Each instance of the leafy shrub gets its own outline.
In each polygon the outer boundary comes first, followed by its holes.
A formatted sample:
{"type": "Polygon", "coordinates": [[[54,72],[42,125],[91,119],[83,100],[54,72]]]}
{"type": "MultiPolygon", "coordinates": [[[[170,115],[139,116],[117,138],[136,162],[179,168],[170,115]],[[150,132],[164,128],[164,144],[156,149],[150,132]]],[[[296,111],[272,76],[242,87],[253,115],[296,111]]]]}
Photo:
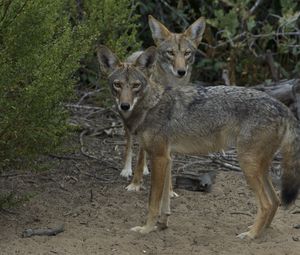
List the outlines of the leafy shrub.
{"type": "Polygon", "coordinates": [[[130,25],[135,19],[131,14],[130,1],[104,0],[91,0],[81,1],[83,10],[79,10],[78,4],[80,1],[66,0],[53,0],[49,1],[41,0],[5,0],[0,3],[0,122],[0,166],[2,167],[10,163],[22,162],[26,159],[31,159],[38,154],[50,152],[56,147],[67,132],[66,119],[68,115],[63,105],[64,101],[72,97],[74,85],[78,79],[74,74],[80,66],[80,60],[84,61],[84,56],[93,56],[95,40],[99,38],[102,43],[109,44],[120,53],[125,53],[124,45],[135,45],[135,34],[128,32],[135,28],[130,25]]]}

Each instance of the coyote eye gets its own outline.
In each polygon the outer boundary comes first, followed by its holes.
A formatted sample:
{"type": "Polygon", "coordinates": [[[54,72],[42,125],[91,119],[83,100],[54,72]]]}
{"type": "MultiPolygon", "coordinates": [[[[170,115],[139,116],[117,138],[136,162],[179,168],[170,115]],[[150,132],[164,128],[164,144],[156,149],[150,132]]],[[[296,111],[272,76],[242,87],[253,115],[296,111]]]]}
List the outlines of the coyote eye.
{"type": "Polygon", "coordinates": [[[141,83],[137,81],[138,82],[134,82],[132,86],[134,90],[135,89],[136,90],[140,88],[141,87],[141,83]]]}
{"type": "Polygon", "coordinates": [[[122,85],[120,81],[119,80],[115,80],[113,83],[113,87],[116,89],[121,89],[122,85]]]}
{"type": "Polygon", "coordinates": [[[189,57],[191,54],[191,50],[187,49],[184,54],[186,56],[184,57],[189,57]]]}

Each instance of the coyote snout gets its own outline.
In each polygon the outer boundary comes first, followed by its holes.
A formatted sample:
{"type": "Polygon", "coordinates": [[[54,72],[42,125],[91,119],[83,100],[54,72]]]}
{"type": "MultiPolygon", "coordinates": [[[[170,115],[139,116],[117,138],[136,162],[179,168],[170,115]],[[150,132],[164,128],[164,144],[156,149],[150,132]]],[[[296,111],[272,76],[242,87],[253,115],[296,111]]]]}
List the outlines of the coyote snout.
{"type": "Polygon", "coordinates": [[[172,52],[172,56],[170,53],[167,53],[168,57],[171,62],[172,63],[168,66],[171,68],[171,71],[176,77],[181,78],[185,77],[187,73],[188,65],[184,55],[179,52],[175,53],[177,54],[173,53],[172,52]]]}
{"type": "Polygon", "coordinates": [[[182,77],[186,75],[186,70],[180,69],[177,71],[178,76],[182,77]]]}
{"type": "Polygon", "coordinates": [[[121,112],[121,114],[125,115],[132,111],[134,108],[139,99],[139,95],[141,88],[141,83],[137,81],[133,81],[132,83],[128,84],[125,85],[122,81],[118,80],[114,80],[112,83],[111,89],[113,93],[115,96],[115,98],[119,112],[121,112]]]}
{"type": "Polygon", "coordinates": [[[121,103],[120,106],[121,110],[126,111],[128,111],[130,109],[131,105],[128,103],[121,103]]]}
{"type": "Polygon", "coordinates": [[[121,112],[131,112],[137,100],[134,96],[134,90],[138,90],[138,87],[134,88],[134,89],[129,86],[124,85],[124,83],[119,80],[114,80],[111,87],[112,90],[115,95],[115,99],[117,104],[118,110],[121,112]]]}

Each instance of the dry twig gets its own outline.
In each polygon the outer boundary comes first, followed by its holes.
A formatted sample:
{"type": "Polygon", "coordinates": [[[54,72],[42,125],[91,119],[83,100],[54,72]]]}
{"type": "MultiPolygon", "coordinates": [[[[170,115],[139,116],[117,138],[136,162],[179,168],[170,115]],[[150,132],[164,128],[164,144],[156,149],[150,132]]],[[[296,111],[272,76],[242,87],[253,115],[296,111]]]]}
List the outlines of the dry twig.
{"type": "Polygon", "coordinates": [[[22,234],[22,238],[29,237],[36,235],[43,236],[43,235],[48,236],[54,236],[64,231],[64,225],[62,225],[56,228],[50,229],[49,228],[45,229],[25,229],[22,234]]]}
{"type": "Polygon", "coordinates": [[[266,60],[269,66],[271,72],[272,78],[275,82],[278,82],[279,80],[279,74],[274,61],[271,50],[268,49],[266,53],[266,60]]]}
{"type": "Polygon", "coordinates": [[[91,106],[85,105],[69,104],[65,104],[66,107],[69,108],[85,109],[86,110],[105,110],[104,108],[91,106]]]}
{"type": "Polygon", "coordinates": [[[213,162],[221,165],[226,168],[230,169],[230,170],[239,172],[241,171],[240,167],[236,166],[226,162],[224,162],[220,160],[216,159],[212,159],[213,162]]]}
{"type": "Polygon", "coordinates": [[[98,158],[92,155],[91,155],[85,151],[84,146],[84,142],[83,138],[85,134],[86,135],[89,131],[86,129],[84,130],[80,133],[80,134],[79,138],[81,147],[80,149],[82,154],[87,157],[90,158],[98,160],[98,158]]]}
{"type": "Polygon", "coordinates": [[[76,104],[76,105],[80,105],[87,97],[90,97],[95,94],[101,91],[103,89],[97,89],[97,90],[85,93],[84,94],[79,100],[76,104]]]}
{"type": "Polygon", "coordinates": [[[231,215],[245,215],[251,217],[253,216],[249,213],[243,212],[230,212],[231,215]]]}
{"type": "Polygon", "coordinates": [[[77,157],[71,156],[61,155],[49,154],[49,157],[54,158],[66,160],[83,160],[85,159],[77,157]]]}

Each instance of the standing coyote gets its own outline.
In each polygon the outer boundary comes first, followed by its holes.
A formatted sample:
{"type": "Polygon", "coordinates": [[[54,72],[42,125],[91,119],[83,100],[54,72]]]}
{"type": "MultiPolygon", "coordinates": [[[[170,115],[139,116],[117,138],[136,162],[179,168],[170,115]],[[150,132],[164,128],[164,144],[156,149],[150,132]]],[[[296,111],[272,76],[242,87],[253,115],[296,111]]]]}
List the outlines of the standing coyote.
{"type": "Polygon", "coordinates": [[[169,197],[171,162],[170,153],[194,154],[196,155],[219,151],[233,145],[236,146],[239,163],[244,173],[249,186],[253,189],[258,206],[257,216],[249,231],[239,234],[240,238],[254,238],[260,235],[263,230],[270,225],[278,207],[279,201],[271,182],[268,172],[274,153],[280,149],[283,156],[283,169],[281,197],[283,205],[288,205],[297,198],[300,182],[300,125],[286,106],[264,93],[245,88],[221,86],[212,87],[190,86],[180,87],[164,86],[153,81],[145,75],[154,62],[156,52],[155,48],[149,48],[142,54],[138,58],[134,64],[122,64],[114,54],[103,45],[98,52],[103,67],[109,71],[109,82],[112,94],[121,105],[124,94],[130,94],[133,98],[130,111],[122,113],[124,122],[130,132],[136,134],[140,140],[140,144],[149,156],[151,167],[151,188],[149,202],[149,210],[146,225],[132,228],[132,230],[142,233],[147,233],[156,229],[156,224],[165,229],[168,225],[168,218],[170,214],[170,195],[169,197]]]}
{"type": "MultiPolygon", "coordinates": [[[[199,18],[182,33],[171,33],[166,27],[149,14],[149,24],[152,34],[152,36],[157,47],[157,60],[151,71],[151,78],[163,86],[169,85],[172,86],[184,86],[189,83],[192,69],[192,64],[194,63],[195,55],[205,29],[205,21],[203,17],[199,18]]],[[[146,157],[144,151],[139,151],[138,161],[139,163],[134,172],[134,176],[130,185],[125,189],[132,191],[138,191],[141,185],[142,173],[148,173],[146,162],[146,157]]],[[[132,173],[132,136],[129,131],[125,128],[126,139],[125,162],[121,175],[128,178],[132,173]]],[[[142,50],[134,53],[126,59],[127,63],[133,62],[142,54],[142,50]]],[[[123,105],[123,109],[119,109],[122,111],[130,111],[130,108],[127,109],[128,105],[123,105]]],[[[127,98],[125,99],[132,102],[133,98],[127,98]]]]}

